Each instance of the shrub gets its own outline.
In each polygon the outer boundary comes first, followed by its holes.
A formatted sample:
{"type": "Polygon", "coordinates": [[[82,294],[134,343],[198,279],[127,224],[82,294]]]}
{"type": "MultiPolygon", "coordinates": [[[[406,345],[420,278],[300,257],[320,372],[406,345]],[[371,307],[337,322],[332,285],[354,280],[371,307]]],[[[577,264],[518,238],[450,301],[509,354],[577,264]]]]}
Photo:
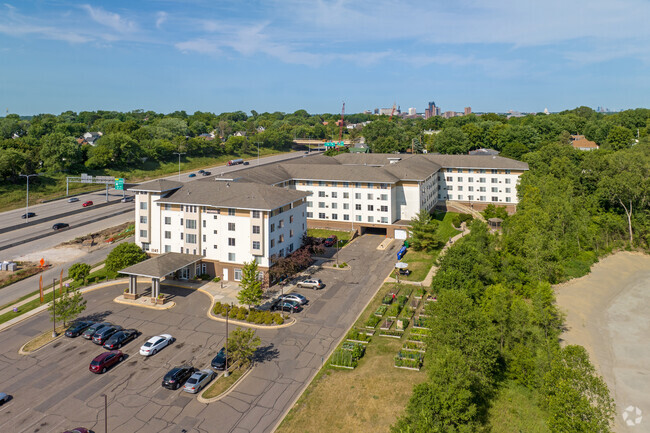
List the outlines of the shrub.
{"type": "Polygon", "coordinates": [[[222,309],[222,305],[220,302],[216,302],[213,308],[213,312],[216,316],[217,315],[221,314],[222,309]]]}
{"type": "Polygon", "coordinates": [[[391,304],[393,300],[392,296],[390,295],[386,295],[382,300],[382,304],[387,305],[391,304]]]}
{"type": "Polygon", "coordinates": [[[205,273],[200,275],[199,276],[199,277],[201,280],[208,281],[212,278],[211,277],[209,274],[205,273]]]}
{"type": "Polygon", "coordinates": [[[239,320],[246,320],[248,315],[248,311],[244,308],[239,308],[239,311],[237,312],[236,319],[239,320]]]}
{"type": "Polygon", "coordinates": [[[214,282],[219,282],[221,281],[221,277],[218,276],[214,278],[213,281],[214,282]]]}
{"type": "Polygon", "coordinates": [[[273,315],[269,313],[264,315],[263,322],[265,325],[269,325],[273,324],[274,320],[274,319],[273,315]]]}
{"type": "Polygon", "coordinates": [[[273,317],[274,322],[278,325],[282,325],[284,323],[284,319],[282,315],[278,313],[275,313],[273,317]]]}
{"type": "Polygon", "coordinates": [[[368,327],[374,328],[380,321],[381,320],[380,317],[378,317],[374,315],[373,315],[369,317],[365,324],[368,327]]]}

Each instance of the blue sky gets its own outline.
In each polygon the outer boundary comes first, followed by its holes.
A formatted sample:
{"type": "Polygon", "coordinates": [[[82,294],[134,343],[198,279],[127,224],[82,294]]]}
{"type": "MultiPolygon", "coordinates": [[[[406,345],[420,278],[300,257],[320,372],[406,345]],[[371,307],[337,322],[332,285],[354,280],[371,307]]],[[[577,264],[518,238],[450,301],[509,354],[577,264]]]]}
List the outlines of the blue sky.
{"type": "Polygon", "coordinates": [[[648,106],[650,91],[650,2],[646,0],[506,0],[406,1],[384,0],[331,1],[163,0],[99,1],[43,0],[9,0],[0,7],[0,107],[19,114],[58,113],[64,111],[141,109],[168,112],[177,110],[218,112],[244,110],[291,112],[303,108],[312,113],[339,112],[344,100],[349,113],[399,104],[404,111],[413,106],[421,113],[431,99],[445,110],[461,111],[467,105],[475,111],[558,111],[579,106],[605,106],[613,110],[648,106]]]}

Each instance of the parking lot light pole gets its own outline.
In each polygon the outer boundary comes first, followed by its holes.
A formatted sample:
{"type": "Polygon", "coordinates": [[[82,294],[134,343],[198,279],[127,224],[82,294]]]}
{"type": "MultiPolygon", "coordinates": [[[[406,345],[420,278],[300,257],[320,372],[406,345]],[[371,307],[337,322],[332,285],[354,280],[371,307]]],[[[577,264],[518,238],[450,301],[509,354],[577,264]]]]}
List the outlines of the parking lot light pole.
{"type": "Polygon", "coordinates": [[[31,174],[27,175],[21,174],[18,176],[25,177],[26,177],[27,181],[26,200],[26,205],[25,218],[28,219],[28,215],[29,197],[29,178],[33,176],[39,176],[39,174],[31,174]]]}
{"type": "Polygon", "coordinates": [[[224,377],[228,377],[229,376],[228,365],[228,323],[230,307],[229,305],[226,305],[226,341],[225,345],[226,351],[225,362],[225,366],[224,377]]]}
{"type": "Polygon", "coordinates": [[[106,394],[102,394],[104,398],[105,414],[105,433],[108,433],[108,419],[107,406],[108,408],[107,401],[107,396],[106,394]]]}
{"type": "Polygon", "coordinates": [[[53,282],[53,287],[52,285],[53,294],[53,311],[52,309],[53,315],[53,329],[52,338],[53,338],[57,337],[56,326],[56,280],[54,277],[53,282]]]}
{"type": "Polygon", "coordinates": [[[178,180],[181,181],[181,155],[183,155],[187,153],[175,152],[172,154],[177,154],[179,159],[179,165],[178,180]]]}
{"type": "Polygon", "coordinates": [[[260,142],[256,142],[257,146],[258,154],[258,164],[257,164],[259,167],[260,163],[260,142]]]}

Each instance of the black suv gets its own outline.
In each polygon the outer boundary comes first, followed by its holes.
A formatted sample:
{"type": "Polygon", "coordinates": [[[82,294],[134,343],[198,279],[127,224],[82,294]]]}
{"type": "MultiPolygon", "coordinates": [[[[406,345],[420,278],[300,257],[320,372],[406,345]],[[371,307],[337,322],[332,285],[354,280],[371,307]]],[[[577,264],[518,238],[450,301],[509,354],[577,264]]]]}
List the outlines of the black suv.
{"type": "Polygon", "coordinates": [[[199,370],[195,368],[190,366],[179,366],[181,367],[176,367],[169,371],[164,377],[162,382],[162,386],[168,389],[176,390],[186,382],[191,376],[195,372],[199,370]]]}
{"type": "Polygon", "coordinates": [[[123,329],[118,325],[113,325],[106,327],[102,328],[93,335],[92,340],[95,344],[102,345],[108,340],[110,336],[123,329]]]}
{"type": "Polygon", "coordinates": [[[80,321],[72,324],[65,332],[65,336],[71,338],[77,337],[88,328],[96,322],[90,321],[80,321]]]}

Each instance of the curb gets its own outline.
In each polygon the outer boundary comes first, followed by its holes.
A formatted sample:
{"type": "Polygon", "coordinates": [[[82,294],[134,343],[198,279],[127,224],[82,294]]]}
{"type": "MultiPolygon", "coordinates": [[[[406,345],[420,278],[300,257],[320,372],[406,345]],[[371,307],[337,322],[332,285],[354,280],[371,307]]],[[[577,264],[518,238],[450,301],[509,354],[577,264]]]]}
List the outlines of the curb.
{"type": "Polygon", "coordinates": [[[133,306],[161,311],[167,310],[173,308],[176,304],[175,302],[169,301],[166,307],[164,303],[163,306],[159,307],[151,306],[127,301],[120,299],[121,295],[112,300],[114,302],[120,304],[133,306]]]}
{"type": "Polygon", "coordinates": [[[31,351],[26,351],[25,352],[24,347],[31,342],[31,340],[22,345],[18,352],[20,355],[27,356],[32,354],[40,350],[50,344],[58,340],[64,336],[64,332],[63,332],[53,339],[49,341],[41,346],[31,351]]]}
{"type": "Polygon", "coordinates": [[[236,386],[252,372],[254,367],[252,365],[244,374],[225,391],[219,395],[208,399],[204,398],[200,394],[196,397],[198,402],[208,404],[219,400],[225,397],[236,388],[236,386]]]}

